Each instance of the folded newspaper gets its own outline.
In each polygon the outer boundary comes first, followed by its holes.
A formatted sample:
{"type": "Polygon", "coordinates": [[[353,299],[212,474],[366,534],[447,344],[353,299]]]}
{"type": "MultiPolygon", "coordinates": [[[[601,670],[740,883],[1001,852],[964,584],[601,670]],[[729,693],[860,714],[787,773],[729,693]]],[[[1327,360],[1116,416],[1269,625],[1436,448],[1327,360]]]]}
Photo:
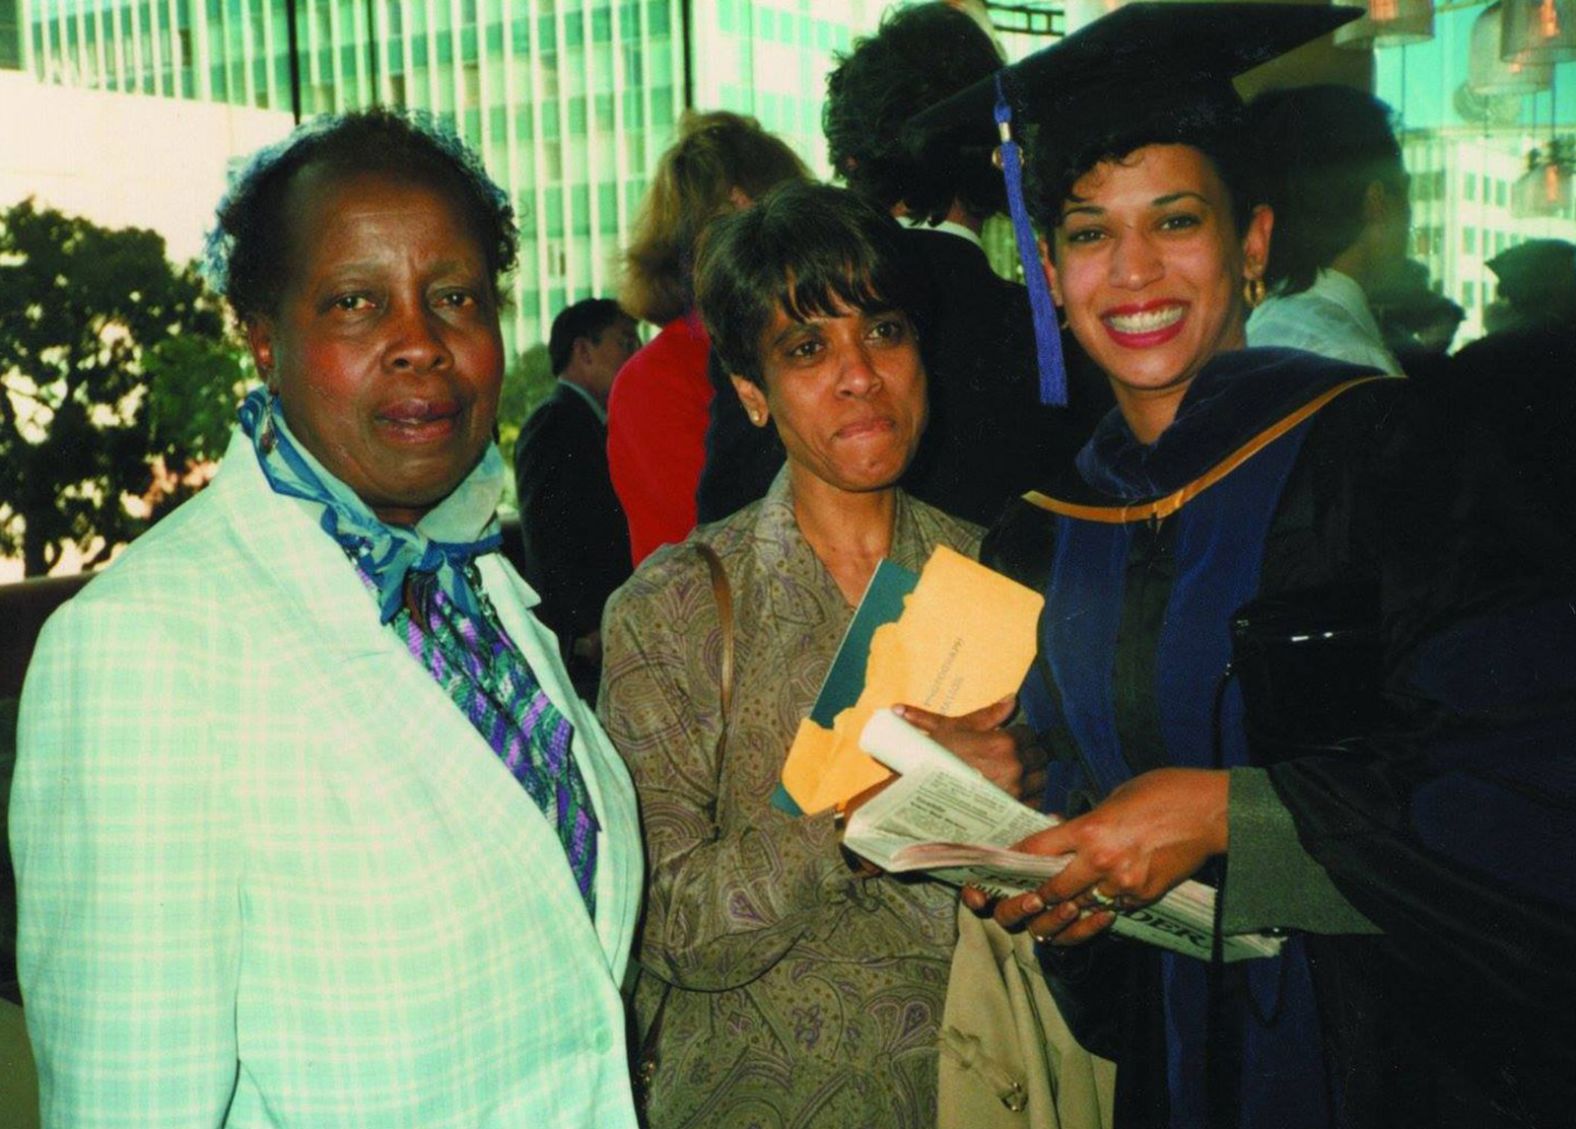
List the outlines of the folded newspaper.
{"type": "MultiPolygon", "coordinates": [[[[1032,890],[1067,866],[1071,856],[1050,857],[1009,850],[1008,846],[1059,822],[1056,818],[1024,806],[934,741],[887,710],[876,711],[861,733],[862,750],[900,775],[893,783],[853,813],[845,835],[845,846],[889,872],[925,871],[932,877],[956,886],[971,884],[997,896],[1010,896],[1032,890]]],[[[1119,914],[1112,928],[1113,933],[1208,961],[1211,957],[1215,890],[1191,879],[1179,885],[1154,904],[1119,914]]],[[[1227,934],[1221,948],[1227,962],[1277,955],[1284,939],[1267,933],[1227,934]]]]}

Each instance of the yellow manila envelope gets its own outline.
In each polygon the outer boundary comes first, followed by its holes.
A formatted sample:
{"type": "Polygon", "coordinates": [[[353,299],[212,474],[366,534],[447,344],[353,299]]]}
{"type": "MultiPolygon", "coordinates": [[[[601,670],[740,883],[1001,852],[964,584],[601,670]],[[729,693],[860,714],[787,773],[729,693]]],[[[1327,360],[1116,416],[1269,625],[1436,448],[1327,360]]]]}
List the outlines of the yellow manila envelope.
{"type": "Polygon", "coordinates": [[[783,768],[782,787],[802,812],[820,812],[886,778],[889,771],[858,749],[858,736],[874,711],[903,703],[953,717],[985,707],[1018,690],[1036,651],[1036,625],[1043,603],[1043,596],[944,546],[933,552],[897,621],[879,626],[872,637],[863,690],[855,704],[839,713],[830,731],[807,719],[802,722],[783,768]]]}

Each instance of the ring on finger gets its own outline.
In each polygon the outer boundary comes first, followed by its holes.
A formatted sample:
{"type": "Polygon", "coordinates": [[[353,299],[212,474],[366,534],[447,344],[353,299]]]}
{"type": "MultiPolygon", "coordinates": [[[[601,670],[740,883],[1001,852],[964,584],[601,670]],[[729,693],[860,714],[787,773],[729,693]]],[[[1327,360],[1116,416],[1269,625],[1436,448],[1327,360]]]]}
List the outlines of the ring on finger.
{"type": "Polygon", "coordinates": [[[1057,935],[1059,927],[1040,931],[1036,931],[1031,928],[1028,931],[1032,939],[1039,944],[1051,944],[1055,939],[1057,935]]]}
{"type": "Polygon", "coordinates": [[[1125,897],[1121,895],[1109,895],[1102,892],[1096,887],[1091,887],[1086,893],[1089,908],[1093,910],[1120,913],[1125,907],[1125,897]]]}

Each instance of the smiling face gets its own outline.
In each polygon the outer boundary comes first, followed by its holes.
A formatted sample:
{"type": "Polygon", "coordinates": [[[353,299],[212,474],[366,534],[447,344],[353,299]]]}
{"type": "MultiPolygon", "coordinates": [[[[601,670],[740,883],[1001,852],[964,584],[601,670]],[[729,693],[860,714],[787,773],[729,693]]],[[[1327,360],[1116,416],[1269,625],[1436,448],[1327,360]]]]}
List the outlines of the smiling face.
{"type": "Polygon", "coordinates": [[[832,316],[798,322],[779,306],[763,334],[759,350],[765,390],[739,376],[732,380],[746,409],[760,426],[773,419],[786,449],[796,495],[827,487],[846,493],[862,493],[894,486],[913,456],[927,419],[926,376],[913,327],[902,311],[868,312],[843,306],[832,316]]]}
{"type": "Polygon", "coordinates": [[[307,449],[387,523],[412,525],[459,484],[476,465],[492,437],[503,363],[494,287],[480,242],[449,195],[428,185],[404,182],[382,173],[346,174],[309,167],[294,177],[283,213],[292,217],[288,275],[275,313],[251,319],[247,335],[259,369],[279,395],[289,427],[307,449]]]}
{"type": "Polygon", "coordinates": [[[1209,157],[1189,145],[1145,145],[1121,160],[1100,163],[1076,181],[1055,233],[1054,256],[1046,267],[1056,302],[1065,307],[1069,329],[1110,378],[1119,406],[1146,443],[1169,423],[1191,380],[1216,353],[1244,347],[1243,279],[1261,277],[1268,252],[1271,217],[1267,208],[1255,209],[1244,234],[1234,224],[1229,193],[1209,157]],[[1149,421],[1138,427],[1135,416],[1149,421]]]}

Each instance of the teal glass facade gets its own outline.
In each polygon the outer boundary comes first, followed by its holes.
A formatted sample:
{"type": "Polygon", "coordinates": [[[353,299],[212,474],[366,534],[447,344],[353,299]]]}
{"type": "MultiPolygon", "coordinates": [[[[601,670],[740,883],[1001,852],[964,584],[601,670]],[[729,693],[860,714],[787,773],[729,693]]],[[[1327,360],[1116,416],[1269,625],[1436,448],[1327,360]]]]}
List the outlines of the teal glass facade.
{"type": "MultiPolygon", "coordinates": [[[[819,119],[832,54],[875,25],[886,3],[874,0],[483,0],[299,0],[293,5],[301,114],[307,116],[380,102],[430,111],[471,142],[516,204],[522,232],[521,261],[504,323],[516,349],[544,339],[552,318],[567,302],[616,289],[617,258],[658,155],[668,145],[686,100],[684,12],[689,10],[689,93],[695,106],[750,112],[791,143],[812,166],[825,171],[819,119]]],[[[291,20],[285,0],[20,0],[21,65],[44,81],[111,91],[292,111],[291,20]]]]}
{"type": "Polygon", "coordinates": [[[23,59],[19,0],[0,0],[0,69],[21,70],[23,65],[23,59]]]}

